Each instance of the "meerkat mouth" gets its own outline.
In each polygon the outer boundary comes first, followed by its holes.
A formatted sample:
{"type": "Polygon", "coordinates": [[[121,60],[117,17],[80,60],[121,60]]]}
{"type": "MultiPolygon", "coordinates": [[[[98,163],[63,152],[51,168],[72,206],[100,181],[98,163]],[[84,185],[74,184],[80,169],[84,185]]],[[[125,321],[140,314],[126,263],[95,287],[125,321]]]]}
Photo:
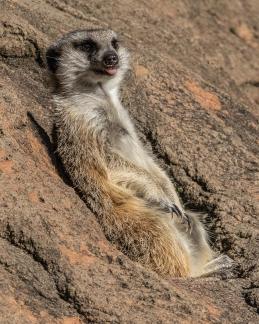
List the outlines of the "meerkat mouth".
{"type": "Polygon", "coordinates": [[[111,68],[106,68],[104,71],[109,75],[115,75],[118,69],[117,67],[109,67],[111,68]]]}
{"type": "Polygon", "coordinates": [[[109,67],[102,69],[96,69],[92,70],[97,74],[99,74],[113,76],[117,73],[118,69],[118,65],[117,67],[115,66],[111,67],[109,67]]]}

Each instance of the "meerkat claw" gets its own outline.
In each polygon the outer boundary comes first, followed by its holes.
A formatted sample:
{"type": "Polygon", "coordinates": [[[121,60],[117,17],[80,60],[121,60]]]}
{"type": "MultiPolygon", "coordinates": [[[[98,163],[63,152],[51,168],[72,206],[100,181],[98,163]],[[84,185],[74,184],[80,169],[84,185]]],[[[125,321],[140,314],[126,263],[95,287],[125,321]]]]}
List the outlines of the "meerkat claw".
{"type": "Polygon", "coordinates": [[[191,234],[192,228],[192,223],[190,217],[185,213],[180,210],[177,205],[174,204],[169,207],[169,208],[172,215],[175,214],[179,217],[180,217],[183,224],[186,223],[187,223],[187,231],[190,231],[191,234]]]}
{"type": "Polygon", "coordinates": [[[169,209],[172,214],[173,214],[175,213],[178,217],[183,218],[183,214],[181,210],[179,209],[177,205],[173,204],[170,206],[169,205],[169,209]]]}
{"type": "Polygon", "coordinates": [[[192,232],[192,225],[193,227],[191,219],[188,214],[184,213],[185,219],[186,220],[188,225],[187,230],[188,231],[189,231],[191,235],[192,232]]]}

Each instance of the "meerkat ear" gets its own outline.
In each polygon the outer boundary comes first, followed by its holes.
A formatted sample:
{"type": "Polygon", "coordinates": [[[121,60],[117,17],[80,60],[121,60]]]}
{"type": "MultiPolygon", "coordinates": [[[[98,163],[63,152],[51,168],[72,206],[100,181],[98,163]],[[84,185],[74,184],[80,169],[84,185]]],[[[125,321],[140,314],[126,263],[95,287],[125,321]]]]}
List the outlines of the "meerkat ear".
{"type": "Polygon", "coordinates": [[[46,58],[49,70],[53,73],[55,73],[58,67],[59,63],[59,59],[61,55],[61,49],[56,47],[49,47],[46,53],[46,58]]]}

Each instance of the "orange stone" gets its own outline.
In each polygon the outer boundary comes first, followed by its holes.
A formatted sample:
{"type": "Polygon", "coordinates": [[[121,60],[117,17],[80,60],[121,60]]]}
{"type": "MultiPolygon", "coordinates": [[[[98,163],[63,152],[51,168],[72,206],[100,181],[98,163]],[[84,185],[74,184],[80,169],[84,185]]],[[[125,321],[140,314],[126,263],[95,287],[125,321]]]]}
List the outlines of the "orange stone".
{"type": "Polygon", "coordinates": [[[214,94],[210,92],[205,90],[195,83],[191,81],[186,81],[185,84],[186,88],[193,94],[194,98],[195,101],[199,103],[201,107],[207,110],[214,111],[220,111],[221,109],[221,104],[219,98],[214,94]]]}

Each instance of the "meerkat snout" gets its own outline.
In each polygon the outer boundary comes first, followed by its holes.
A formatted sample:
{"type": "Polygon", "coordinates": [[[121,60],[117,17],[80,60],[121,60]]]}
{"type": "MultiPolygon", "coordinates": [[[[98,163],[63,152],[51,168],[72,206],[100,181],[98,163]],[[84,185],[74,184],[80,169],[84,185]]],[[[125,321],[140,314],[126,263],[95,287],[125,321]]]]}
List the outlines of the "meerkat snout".
{"type": "Polygon", "coordinates": [[[119,64],[119,59],[117,53],[113,51],[109,51],[105,53],[103,57],[103,64],[105,68],[104,71],[110,75],[112,75],[116,74],[117,70],[118,62],[119,64]]]}

